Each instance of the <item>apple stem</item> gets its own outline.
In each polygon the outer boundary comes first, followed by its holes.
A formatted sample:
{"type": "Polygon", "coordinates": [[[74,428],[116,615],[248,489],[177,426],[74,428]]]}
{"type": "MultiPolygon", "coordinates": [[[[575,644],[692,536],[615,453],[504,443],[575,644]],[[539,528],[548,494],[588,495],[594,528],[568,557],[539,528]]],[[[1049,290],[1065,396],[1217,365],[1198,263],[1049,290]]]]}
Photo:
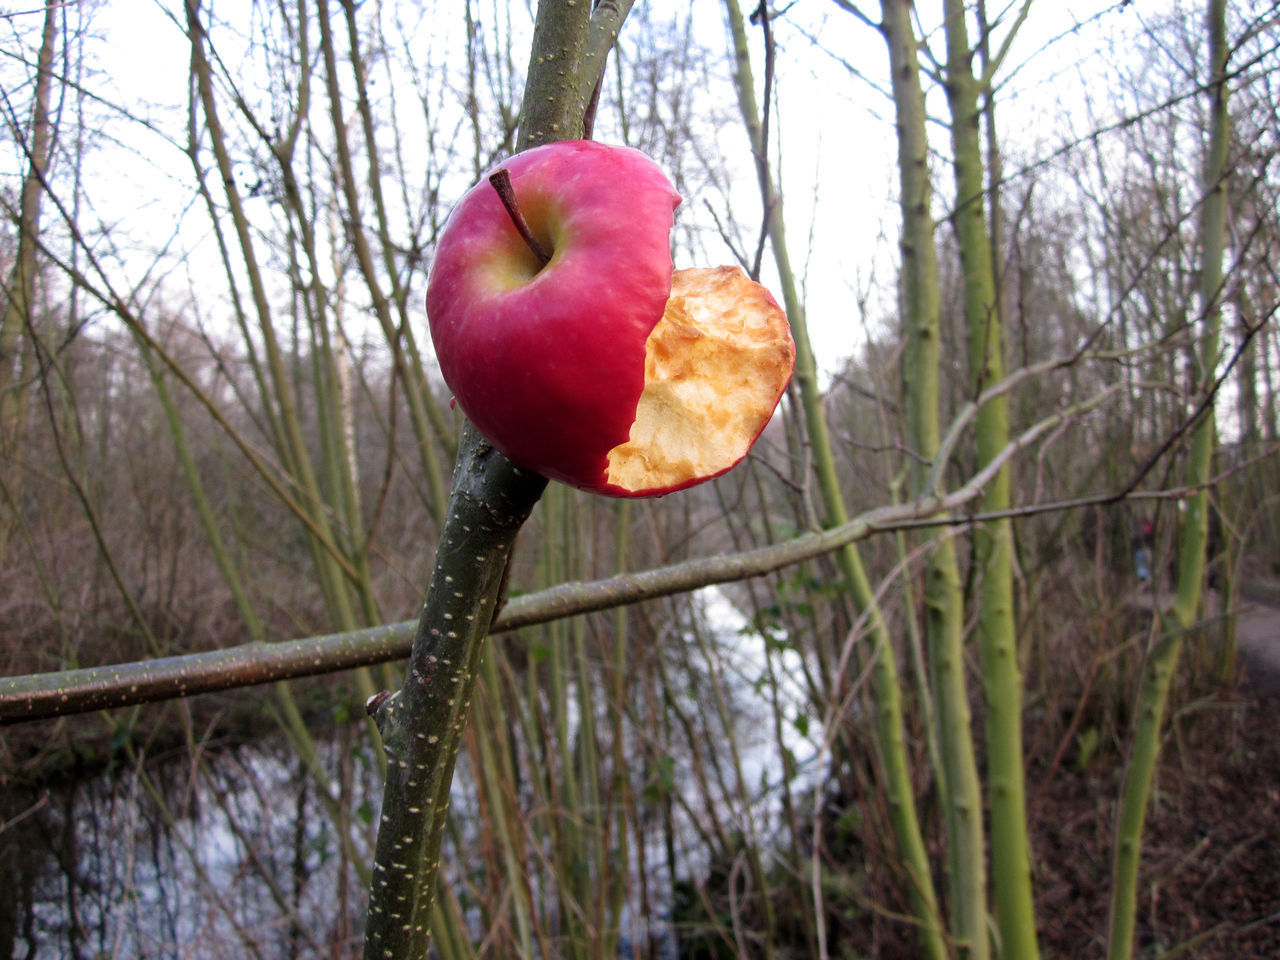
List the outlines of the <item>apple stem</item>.
{"type": "Polygon", "coordinates": [[[491,174],[488,178],[509,216],[517,231],[538,260],[541,267],[545,267],[551,258],[543,248],[533,233],[518,204],[509,173],[504,167],[491,174]]]}

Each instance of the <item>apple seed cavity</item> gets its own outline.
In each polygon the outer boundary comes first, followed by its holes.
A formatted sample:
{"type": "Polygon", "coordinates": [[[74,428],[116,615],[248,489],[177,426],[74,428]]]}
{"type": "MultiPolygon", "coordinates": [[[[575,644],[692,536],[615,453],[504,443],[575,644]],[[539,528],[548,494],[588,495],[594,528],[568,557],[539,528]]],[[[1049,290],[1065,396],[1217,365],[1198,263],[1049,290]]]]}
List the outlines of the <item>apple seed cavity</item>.
{"type": "Polygon", "coordinates": [[[608,452],[607,482],[632,493],[674,488],[721,474],[740,461],[768,422],[793,372],[795,351],[786,316],[767,291],[735,266],[674,270],[671,293],[662,317],[645,341],[645,381],[628,440],[608,452]]]}

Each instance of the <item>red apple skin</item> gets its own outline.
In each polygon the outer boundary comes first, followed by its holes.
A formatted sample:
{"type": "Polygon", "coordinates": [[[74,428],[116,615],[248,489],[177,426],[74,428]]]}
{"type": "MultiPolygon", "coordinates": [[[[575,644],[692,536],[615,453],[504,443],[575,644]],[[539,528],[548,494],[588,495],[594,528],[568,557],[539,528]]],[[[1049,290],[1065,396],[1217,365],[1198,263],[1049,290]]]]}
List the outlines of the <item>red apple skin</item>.
{"type": "Polygon", "coordinates": [[[485,176],[455,207],[440,235],[428,283],[426,309],[442,375],[467,416],[496,448],[519,466],[584,489],[616,495],[632,495],[605,481],[607,451],[626,440],[644,384],[646,337],[661,318],[671,287],[670,233],[680,197],[655,163],[637,150],[586,141],[565,141],[534,148],[503,161],[522,211],[552,260],[541,270],[485,176]]]}

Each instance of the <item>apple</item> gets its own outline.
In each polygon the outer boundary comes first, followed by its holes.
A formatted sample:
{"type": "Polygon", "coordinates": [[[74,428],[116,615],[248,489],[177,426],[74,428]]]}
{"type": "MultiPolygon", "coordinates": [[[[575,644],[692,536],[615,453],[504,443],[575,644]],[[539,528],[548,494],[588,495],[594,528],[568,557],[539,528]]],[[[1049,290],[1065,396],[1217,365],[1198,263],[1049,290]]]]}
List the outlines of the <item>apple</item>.
{"type": "Polygon", "coordinates": [[[531,149],[504,161],[460,199],[439,236],[426,290],[429,323],[441,371],[463,412],[492,444],[518,466],[587,490],[623,497],[668,493],[720,475],[740,461],[768,422],[792,374],[794,349],[785,315],[767,291],[734,267],[674,271],[668,244],[679,196],[654,161],[634,149],[587,141],[563,141],[531,149]]]}

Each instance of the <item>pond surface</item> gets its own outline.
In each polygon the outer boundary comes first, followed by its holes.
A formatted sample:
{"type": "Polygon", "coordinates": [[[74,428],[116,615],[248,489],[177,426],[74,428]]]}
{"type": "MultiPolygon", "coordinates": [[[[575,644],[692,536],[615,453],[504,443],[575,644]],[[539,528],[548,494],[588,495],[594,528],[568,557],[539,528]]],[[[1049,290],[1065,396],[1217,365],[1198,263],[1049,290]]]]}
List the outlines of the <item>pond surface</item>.
{"type": "MultiPolygon", "coordinates": [[[[235,745],[182,745],[78,778],[68,773],[60,786],[0,793],[0,956],[48,960],[95,958],[339,958],[359,956],[382,781],[371,736],[363,721],[326,722],[315,737],[317,772],[309,771],[264,704],[256,736],[235,745]]],[[[783,763],[760,692],[760,644],[720,594],[707,592],[703,612],[717,626],[716,673],[737,737],[736,773],[730,766],[719,716],[694,665],[668,709],[684,714],[688,740],[653,745],[653,725],[627,719],[622,769],[610,770],[609,730],[600,730],[599,785],[576,787],[600,798],[566,809],[563,763],[581,747],[585,700],[571,681],[563,685],[565,732],[535,725],[510,749],[511,783],[472,765],[476,741],[496,734],[477,732],[459,761],[446,846],[447,891],[462,940],[476,947],[488,940],[495,921],[511,926],[509,897],[524,896],[535,928],[525,936],[535,956],[605,956],[597,948],[560,948],[575,936],[565,910],[594,912],[573,922],[612,929],[610,953],[663,960],[681,955],[673,915],[683,894],[696,913],[710,900],[687,879],[716,872],[737,877],[744,843],[778,839],[780,770],[790,769],[793,790],[811,789],[818,723],[802,737],[790,726],[783,763]],[[516,878],[502,836],[516,836],[516,878]],[[707,849],[710,835],[728,837],[727,849],[707,849]]],[[[794,716],[800,691],[787,685],[780,710],[794,716]]],[[[156,707],[152,723],[163,726],[180,708],[156,707]]],[[[544,690],[529,694],[537,709],[551,710],[544,690]]],[[[601,729],[608,718],[598,711],[591,719],[601,729]]],[[[492,945],[486,956],[508,955],[492,945]]]]}
{"type": "MultiPolygon", "coordinates": [[[[202,752],[196,756],[121,769],[60,788],[5,796],[5,830],[0,836],[0,874],[9,881],[0,901],[0,956],[39,958],[134,957],[331,957],[357,954],[365,888],[354,862],[368,863],[373,835],[356,808],[347,820],[349,842],[345,847],[313,780],[281,738],[268,737],[250,746],[202,752]]],[[[328,770],[347,768],[351,777],[360,777],[359,764],[342,763],[333,744],[322,745],[328,770]]],[[[371,783],[353,783],[347,795],[374,795],[371,783]]]]}

